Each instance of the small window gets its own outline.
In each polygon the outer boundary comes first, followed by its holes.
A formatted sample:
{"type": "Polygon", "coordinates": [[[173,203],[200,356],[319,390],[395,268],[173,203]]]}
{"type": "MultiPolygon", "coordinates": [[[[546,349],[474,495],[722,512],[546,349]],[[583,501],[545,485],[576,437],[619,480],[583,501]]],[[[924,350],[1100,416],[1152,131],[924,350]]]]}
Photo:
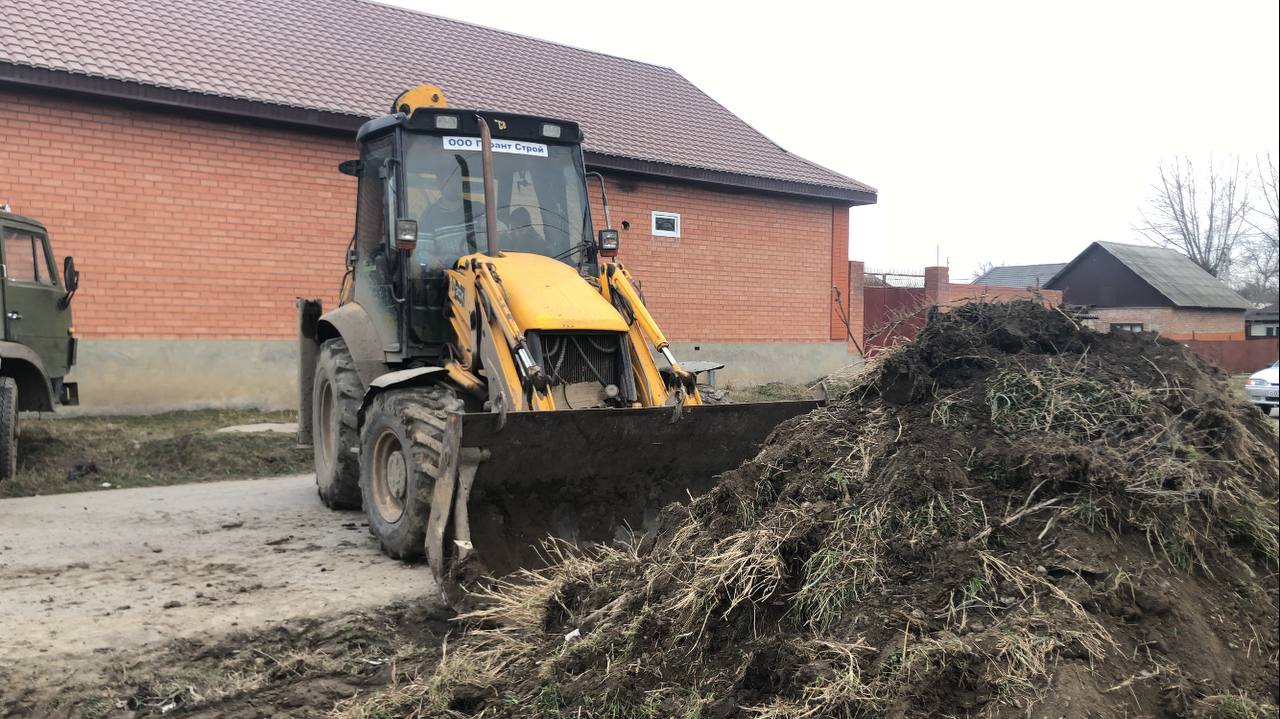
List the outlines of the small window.
{"type": "Polygon", "coordinates": [[[1142,332],[1145,326],[1141,323],[1110,323],[1110,332],[1142,332]]]}
{"type": "Polygon", "coordinates": [[[679,213],[662,212],[654,211],[652,214],[652,236],[665,237],[680,238],[681,218],[679,213]]]}

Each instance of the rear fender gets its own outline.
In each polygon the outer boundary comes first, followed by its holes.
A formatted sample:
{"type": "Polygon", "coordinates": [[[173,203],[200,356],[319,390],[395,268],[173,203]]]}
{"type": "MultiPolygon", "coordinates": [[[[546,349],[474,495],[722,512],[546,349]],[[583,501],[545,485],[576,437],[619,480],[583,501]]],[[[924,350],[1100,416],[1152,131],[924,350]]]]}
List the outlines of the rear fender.
{"type": "Polygon", "coordinates": [[[371,317],[358,303],[350,302],[318,317],[316,330],[317,343],[339,337],[345,340],[361,382],[368,388],[376,378],[390,371],[382,341],[371,317]]]}
{"type": "Polygon", "coordinates": [[[389,371],[381,343],[371,319],[361,306],[355,303],[347,303],[325,314],[320,300],[299,298],[296,303],[298,312],[299,382],[298,442],[304,446],[312,443],[312,399],[316,364],[321,344],[330,339],[340,338],[344,340],[352,357],[358,377],[366,388],[377,378],[389,371]]]}

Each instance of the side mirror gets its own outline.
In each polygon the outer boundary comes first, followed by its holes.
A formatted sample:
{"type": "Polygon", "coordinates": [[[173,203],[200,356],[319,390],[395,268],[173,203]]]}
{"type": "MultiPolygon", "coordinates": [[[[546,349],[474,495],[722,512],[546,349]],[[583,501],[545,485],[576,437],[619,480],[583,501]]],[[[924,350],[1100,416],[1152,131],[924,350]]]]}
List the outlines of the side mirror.
{"type": "Polygon", "coordinates": [[[64,258],[63,273],[64,284],[66,293],[59,301],[59,309],[66,309],[69,305],[80,283],[80,275],[79,271],[75,269],[74,257],[68,256],[64,258]]]}
{"type": "Polygon", "coordinates": [[[598,241],[597,245],[599,254],[608,257],[616,256],[619,246],[620,235],[616,229],[603,229],[598,232],[598,241]]]}
{"type": "Polygon", "coordinates": [[[418,231],[418,224],[416,220],[404,218],[396,220],[395,231],[395,245],[397,249],[402,250],[411,251],[415,249],[417,241],[418,231]]]}
{"type": "Polygon", "coordinates": [[[338,166],[339,173],[354,177],[358,177],[362,168],[362,164],[360,160],[356,159],[342,161],[338,166]]]}

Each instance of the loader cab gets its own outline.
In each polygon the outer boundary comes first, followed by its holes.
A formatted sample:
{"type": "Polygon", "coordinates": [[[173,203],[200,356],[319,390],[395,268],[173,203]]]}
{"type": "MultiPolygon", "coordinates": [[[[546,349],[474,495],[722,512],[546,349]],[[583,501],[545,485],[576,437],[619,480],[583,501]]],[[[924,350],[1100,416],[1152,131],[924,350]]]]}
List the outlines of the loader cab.
{"type": "MultiPolygon", "coordinates": [[[[353,298],[370,315],[389,354],[401,359],[438,357],[448,340],[446,271],[464,256],[486,251],[488,240],[479,120],[475,111],[438,107],[419,107],[408,113],[398,112],[369,121],[358,132],[359,163],[344,163],[344,171],[359,177],[354,250],[352,256],[353,298]],[[397,236],[397,226],[402,231],[415,230],[414,236],[397,236]]],[[[500,251],[538,254],[562,261],[586,278],[599,275],[598,260],[592,230],[579,125],[575,123],[540,117],[481,112],[492,133],[496,233],[500,251]]]]}

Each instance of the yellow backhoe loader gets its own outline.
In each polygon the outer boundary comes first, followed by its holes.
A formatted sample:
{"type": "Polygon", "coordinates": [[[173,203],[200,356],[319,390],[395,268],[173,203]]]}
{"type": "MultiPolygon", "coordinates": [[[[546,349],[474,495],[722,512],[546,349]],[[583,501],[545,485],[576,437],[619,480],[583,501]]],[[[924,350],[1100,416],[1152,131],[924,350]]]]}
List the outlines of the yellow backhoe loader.
{"type": "Polygon", "coordinates": [[[313,445],[319,495],[330,508],[363,508],[386,555],[406,560],[424,557],[451,602],[463,598],[471,578],[500,575],[539,563],[542,543],[552,537],[582,545],[620,541],[651,524],[661,506],[707,489],[715,476],[747,458],[775,425],[814,407],[817,401],[704,406],[696,376],[720,365],[678,362],[628,270],[616,260],[620,234],[610,226],[603,178],[585,170],[578,124],[558,119],[450,108],[439,88],[425,84],[402,93],[388,114],[369,121],[357,132],[358,159],[342,163],[339,170],[358,179],[355,227],[337,308],[323,315],[319,300],[300,300],[300,439],[313,445]],[[598,180],[606,227],[593,234],[588,178],[598,180]]]}

